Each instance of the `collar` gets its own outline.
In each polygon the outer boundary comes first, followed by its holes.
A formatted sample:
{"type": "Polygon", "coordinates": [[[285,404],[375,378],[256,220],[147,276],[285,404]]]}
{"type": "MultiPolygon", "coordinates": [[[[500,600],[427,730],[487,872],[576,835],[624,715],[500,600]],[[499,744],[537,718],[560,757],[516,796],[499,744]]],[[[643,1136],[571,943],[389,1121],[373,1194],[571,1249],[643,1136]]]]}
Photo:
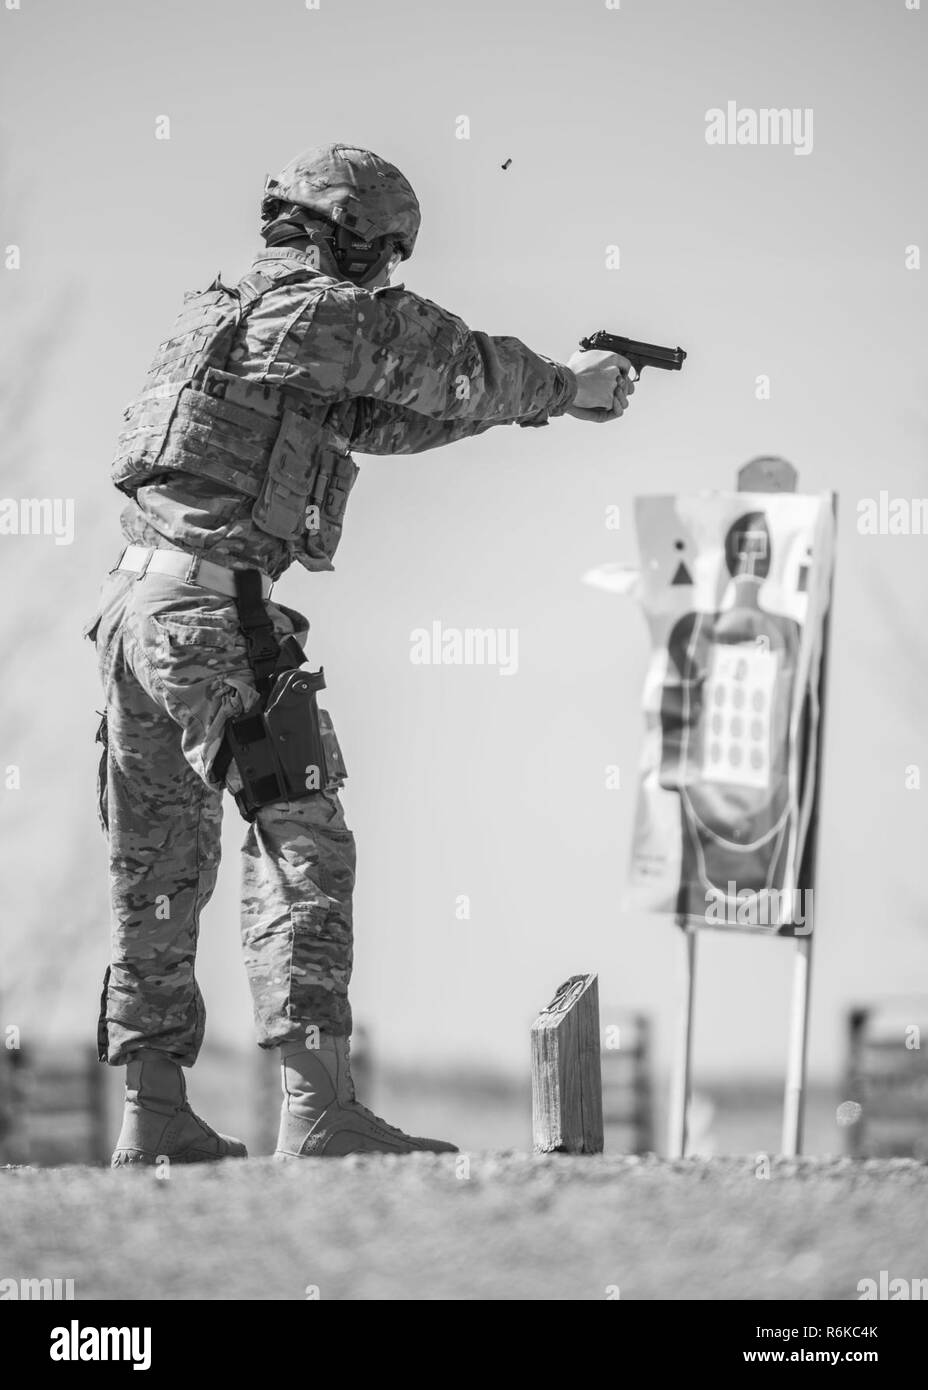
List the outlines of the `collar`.
{"type": "MultiPolygon", "coordinates": [[[[256,254],[253,260],[251,269],[274,281],[299,270],[311,275],[331,279],[336,278],[313,264],[314,256],[290,246],[265,247],[256,254]]],[[[379,287],[370,293],[380,294],[385,290],[405,290],[405,285],[401,282],[379,287]]]]}
{"type": "Polygon", "coordinates": [[[283,246],[275,248],[267,247],[259,251],[254,258],[251,269],[273,279],[298,271],[303,271],[309,274],[318,275],[325,274],[314,263],[316,257],[292,247],[283,246]]]}

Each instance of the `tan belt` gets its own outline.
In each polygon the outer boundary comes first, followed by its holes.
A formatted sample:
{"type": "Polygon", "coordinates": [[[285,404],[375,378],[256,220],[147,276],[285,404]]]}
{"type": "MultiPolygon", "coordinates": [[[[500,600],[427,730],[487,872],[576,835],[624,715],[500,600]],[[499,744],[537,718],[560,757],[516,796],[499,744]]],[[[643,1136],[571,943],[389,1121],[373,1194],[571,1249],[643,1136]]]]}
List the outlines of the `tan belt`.
{"type": "MultiPolygon", "coordinates": [[[[129,544],[114,569],[136,573],[141,577],[148,572],[171,575],[184,581],[234,598],[236,594],[234,570],[203,559],[196,555],[179,549],[164,547],[152,548],[137,544],[129,544]]],[[[262,573],[261,578],[262,599],[267,599],[270,595],[274,581],[262,573]]]]}

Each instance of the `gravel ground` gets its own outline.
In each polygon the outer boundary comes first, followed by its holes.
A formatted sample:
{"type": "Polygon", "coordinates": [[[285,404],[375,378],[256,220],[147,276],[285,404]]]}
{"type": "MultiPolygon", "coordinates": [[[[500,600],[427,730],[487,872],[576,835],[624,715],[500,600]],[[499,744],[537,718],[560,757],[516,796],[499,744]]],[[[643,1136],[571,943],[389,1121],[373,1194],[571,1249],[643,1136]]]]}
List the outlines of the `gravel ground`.
{"type": "Polygon", "coordinates": [[[0,1169],[0,1278],[74,1278],[77,1299],[564,1299],[660,1299],[856,1299],[858,1281],[888,1269],[890,1277],[928,1278],[928,1166],[909,1160],[772,1160],[769,1177],[757,1176],[754,1158],[666,1161],[653,1158],[534,1156],[515,1152],[452,1156],[370,1157],[280,1165],[265,1159],[175,1169],[160,1181],[151,1169],[115,1172],[84,1167],[0,1169]]]}

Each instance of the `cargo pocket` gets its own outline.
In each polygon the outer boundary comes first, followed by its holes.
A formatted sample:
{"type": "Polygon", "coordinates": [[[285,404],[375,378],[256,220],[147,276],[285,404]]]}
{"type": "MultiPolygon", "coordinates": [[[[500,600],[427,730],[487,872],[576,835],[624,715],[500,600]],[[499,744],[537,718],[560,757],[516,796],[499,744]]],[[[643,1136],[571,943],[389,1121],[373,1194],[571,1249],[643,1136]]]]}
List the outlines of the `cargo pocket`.
{"type": "Polygon", "coordinates": [[[289,979],[287,1006],[288,1016],[301,1022],[311,1020],[325,1032],[341,1032],[349,1016],[347,996],[353,958],[353,937],[349,906],[336,901],[323,901],[292,904],[290,910],[291,931],[287,964],[289,979]]]}
{"type": "Polygon", "coordinates": [[[108,834],[108,736],[107,715],[102,713],[96,735],[95,742],[102,745],[97,775],[97,805],[99,821],[104,834],[108,834]]]}

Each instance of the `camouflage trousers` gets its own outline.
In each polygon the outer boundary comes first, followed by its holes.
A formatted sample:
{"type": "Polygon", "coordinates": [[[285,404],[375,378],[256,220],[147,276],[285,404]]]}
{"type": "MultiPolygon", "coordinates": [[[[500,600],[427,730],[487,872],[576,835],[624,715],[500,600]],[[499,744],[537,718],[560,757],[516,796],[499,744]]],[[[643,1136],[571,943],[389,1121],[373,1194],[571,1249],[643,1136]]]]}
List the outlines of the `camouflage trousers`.
{"type": "MultiPolygon", "coordinates": [[[[100,1057],[115,1066],[143,1045],[163,1051],[187,1067],[195,1062],[204,1033],[205,1007],[194,975],[200,914],[213,893],[219,865],[223,788],[211,772],[227,721],[251,708],[258,699],[233,599],[170,576],[113,571],[102,586],[99,613],[84,632],[95,642],[107,707],[101,729],[100,817],[109,842],[112,932],[111,961],[104,986],[99,1029],[100,1057]]],[[[356,850],[338,795],[340,777],[304,799],[264,806],[248,826],[243,847],[241,934],[260,1044],[265,1047],[304,1037],[310,1025],[342,1036],[352,1031],[347,992],[352,962],[352,899],[356,850]]],[[[302,643],[309,625],[298,612],[267,603],[279,641],[291,633],[302,643]]],[[[330,740],[333,766],[341,765],[329,717],[322,712],[323,738],[330,740]]],[[[224,784],[232,792],[241,786],[233,763],[224,784]]]]}

